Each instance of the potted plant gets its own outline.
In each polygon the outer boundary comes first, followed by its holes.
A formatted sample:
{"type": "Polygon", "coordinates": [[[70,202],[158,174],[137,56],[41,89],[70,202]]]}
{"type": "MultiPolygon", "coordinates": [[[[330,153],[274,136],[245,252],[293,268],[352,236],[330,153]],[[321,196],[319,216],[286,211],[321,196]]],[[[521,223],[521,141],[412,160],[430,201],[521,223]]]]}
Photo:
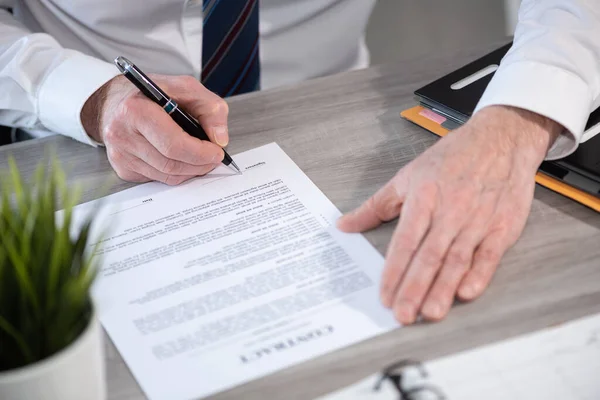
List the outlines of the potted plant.
{"type": "Polygon", "coordinates": [[[29,185],[23,180],[12,158],[9,162],[8,173],[0,177],[0,400],[98,400],[106,398],[102,334],[91,297],[90,290],[96,275],[96,261],[89,237],[92,220],[91,216],[78,228],[73,227],[72,209],[77,203],[81,190],[67,188],[64,172],[56,161],[40,163],[29,185]]]}

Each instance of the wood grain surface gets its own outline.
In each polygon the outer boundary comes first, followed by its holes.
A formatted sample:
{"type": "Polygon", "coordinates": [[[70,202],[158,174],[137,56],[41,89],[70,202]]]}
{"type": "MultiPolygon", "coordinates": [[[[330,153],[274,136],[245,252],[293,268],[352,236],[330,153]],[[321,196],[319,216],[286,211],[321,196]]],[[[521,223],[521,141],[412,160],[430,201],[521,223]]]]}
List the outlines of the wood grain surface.
{"type": "MultiPolygon", "coordinates": [[[[600,311],[600,214],[544,188],[537,186],[533,206],[524,234],[505,257],[490,287],[482,298],[470,304],[457,304],[444,322],[406,327],[285,370],[217,395],[215,399],[309,399],[337,389],[378,371],[387,364],[402,358],[429,359],[503,339],[600,311]]],[[[413,91],[427,82],[480,56],[500,44],[496,43],[484,48],[469,49],[457,54],[444,54],[312,80],[295,86],[246,95],[230,99],[230,130],[232,138],[228,151],[233,154],[276,141],[343,213],[356,207],[386,182],[401,168],[438,139],[431,134],[401,118],[400,111],[414,105],[413,91]]],[[[98,195],[97,188],[111,181],[110,192],[120,191],[133,185],[118,180],[112,171],[102,148],[94,148],[58,136],[0,147],[0,166],[5,166],[8,155],[13,155],[19,165],[28,175],[50,147],[69,169],[69,182],[82,182],[86,187],[84,201],[91,200],[98,195]]],[[[107,337],[107,372],[110,400],[141,399],[145,398],[117,351],[107,337]]],[[[393,222],[366,234],[371,243],[384,254],[395,224],[393,222]]]]}

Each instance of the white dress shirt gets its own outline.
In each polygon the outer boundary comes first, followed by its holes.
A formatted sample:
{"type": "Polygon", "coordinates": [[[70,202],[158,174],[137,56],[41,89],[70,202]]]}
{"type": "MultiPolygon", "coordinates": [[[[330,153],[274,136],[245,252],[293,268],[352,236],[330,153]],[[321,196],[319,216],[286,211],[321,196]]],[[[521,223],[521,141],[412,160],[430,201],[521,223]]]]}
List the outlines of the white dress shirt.
{"type": "MultiPolygon", "coordinates": [[[[124,55],[146,72],[200,77],[202,55],[202,0],[0,0],[0,125],[16,126],[29,130],[47,130],[67,135],[84,142],[94,144],[85,132],[80,120],[80,112],[86,100],[101,86],[119,73],[112,62],[116,56],[124,55]],[[14,17],[5,10],[10,7],[14,9],[14,17]]],[[[376,0],[260,0],[260,33],[261,85],[263,89],[297,82],[311,78],[369,66],[369,56],[364,39],[366,24],[376,0]]]]}
{"type": "Polygon", "coordinates": [[[547,159],[557,159],[572,153],[580,143],[590,113],[600,105],[600,0],[522,0],[512,48],[504,58],[477,107],[476,112],[487,105],[509,105],[529,110],[554,120],[562,125],[565,130],[548,153],[547,159]]]}
{"type": "MultiPolygon", "coordinates": [[[[81,109],[91,94],[118,73],[111,60],[122,54],[148,72],[200,76],[202,40],[202,0],[0,0],[0,124],[63,134],[89,144],[94,144],[84,131],[80,118],[81,109]],[[3,10],[10,7],[14,8],[14,16],[3,10]]],[[[511,105],[531,110],[554,119],[565,127],[566,131],[552,149],[549,158],[561,157],[573,151],[579,143],[589,113],[597,106],[600,88],[600,0],[523,0],[514,46],[503,62],[476,109],[493,104],[511,105]]],[[[260,0],[260,16],[262,87],[267,88],[294,83],[311,78],[368,66],[369,57],[364,40],[365,28],[375,0],[260,0]]]]}

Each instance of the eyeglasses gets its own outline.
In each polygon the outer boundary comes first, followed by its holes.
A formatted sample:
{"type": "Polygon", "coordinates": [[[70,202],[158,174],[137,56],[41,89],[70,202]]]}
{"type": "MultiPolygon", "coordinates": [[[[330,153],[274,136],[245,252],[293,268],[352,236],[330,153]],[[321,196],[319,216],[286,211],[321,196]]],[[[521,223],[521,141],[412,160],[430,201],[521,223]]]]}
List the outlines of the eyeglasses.
{"type": "Polygon", "coordinates": [[[387,367],[383,370],[381,378],[377,382],[373,391],[379,391],[383,382],[387,380],[392,383],[397,391],[399,396],[398,400],[448,400],[446,396],[435,386],[421,382],[412,382],[408,379],[416,373],[421,377],[416,381],[421,381],[428,377],[427,371],[420,362],[412,360],[403,360],[387,367]]]}

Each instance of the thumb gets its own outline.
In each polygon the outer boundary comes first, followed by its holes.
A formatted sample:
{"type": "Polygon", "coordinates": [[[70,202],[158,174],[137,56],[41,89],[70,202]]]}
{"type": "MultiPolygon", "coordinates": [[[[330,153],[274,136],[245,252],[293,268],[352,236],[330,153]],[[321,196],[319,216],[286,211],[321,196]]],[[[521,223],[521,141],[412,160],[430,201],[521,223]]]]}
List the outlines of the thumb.
{"type": "Polygon", "coordinates": [[[173,93],[169,93],[184,110],[196,118],[209,137],[211,141],[222,147],[226,147],[229,141],[228,126],[228,120],[229,108],[227,102],[223,99],[203,86],[196,78],[189,76],[184,76],[180,77],[168,77],[168,88],[173,93]]]}
{"type": "Polygon", "coordinates": [[[390,221],[398,216],[400,212],[404,198],[404,196],[399,195],[393,181],[389,182],[358,208],[340,218],[337,225],[339,229],[345,232],[361,232],[372,229],[380,225],[381,223],[390,221]]]}

